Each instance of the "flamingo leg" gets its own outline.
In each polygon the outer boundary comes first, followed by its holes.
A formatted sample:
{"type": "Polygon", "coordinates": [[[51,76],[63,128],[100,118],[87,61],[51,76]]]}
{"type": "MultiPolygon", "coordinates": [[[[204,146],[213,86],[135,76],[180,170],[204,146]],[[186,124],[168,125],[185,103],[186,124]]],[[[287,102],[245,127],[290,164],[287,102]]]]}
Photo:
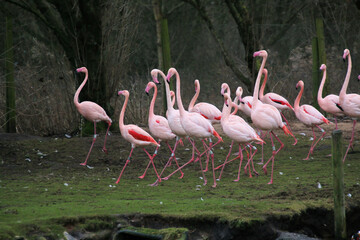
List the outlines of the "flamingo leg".
{"type": "Polygon", "coordinates": [[[238,174],[237,178],[238,179],[232,180],[236,182],[240,180],[241,164],[242,166],[243,156],[241,146],[241,144],[239,144],[239,150],[240,160],[238,174]]]}
{"type": "Polygon", "coordinates": [[[111,126],[111,122],[108,122],[108,126],[105,136],[104,143],[102,151],[106,153],[107,154],[108,153],[106,147],[105,147],[108,134],[110,126],[111,126]]]}
{"type": "MultiPolygon", "coordinates": [[[[287,120],[281,111],[280,112],[280,113],[283,118],[284,119],[289,130],[292,132],[291,128],[287,120]]],[[[292,135],[295,141],[292,145],[296,146],[294,145],[296,145],[298,141],[294,135],[292,135]]]]}
{"type": "MultiPolygon", "coordinates": [[[[149,167],[152,162],[153,161],[149,160],[148,164],[143,174],[137,178],[143,179],[144,178],[149,167]]],[[[159,146],[157,146],[152,157],[152,159],[156,156],[159,148],[159,146]]],[[[161,141],[160,139],[158,143],[159,143],[160,145],[161,141]]]]}
{"type": "Polygon", "coordinates": [[[94,134],[91,146],[88,153],[86,158],[84,162],[82,163],[79,164],[85,166],[87,165],[87,163],[88,159],[92,150],[92,149],[97,137],[96,132],[96,123],[94,120],[94,134]]]}
{"type": "Polygon", "coordinates": [[[122,175],[126,167],[130,161],[131,156],[134,149],[133,145],[130,152],[130,153],[122,170],[116,182],[117,185],[120,181],[122,175]]]}
{"type": "Polygon", "coordinates": [[[253,161],[253,158],[257,151],[257,148],[256,147],[251,145],[252,144],[248,144],[248,146],[250,149],[250,158],[248,158],[248,161],[244,169],[246,173],[246,169],[248,165],[249,167],[249,177],[253,177],[251,176],[250,167],[250,161],[252,165],[252,170],[254,174],[258,176],[258,172],[255,169],[253,161]],[[251,149],[255,150],[253,151],[255,152],[251,153],[251,149]]]}
{"type": "MultiPolygon", "coordinates": [[[[261,143],[262,150],[262,154],[261,161],[256,164],[262,165],[264,162],[264,143],[261,143]]],[[[260,129],[261,136],[262,140],[263,138],[264,140],[267,135],[267,133],[266,131],[264,135],[263,133],[260,129]]]]}
{"type": "Polygon", "coordinates": [[[230,147],[229,151],[225,160],[223,164],[222,164],[216,168],[214,169],[216,170],[222,166],[222,168],[220,174],[218,178],[218,180],[220,180],[223,172],[223,170],[225,166],[228,162],[227,162],[229,157],[231,153],[234,142],[235,141],[232,141],[230,147]]]}
{"type": "Polygon", "coordinates": [[[353,121],[353,126],[351,138],[347,149],[343,159],[343,162],[345,162],[346,157],[350,148],[351,146],[352,148],[352,143],[354,139],[355,130],[356,120],[355,118],[353,121]]]}
{"type": "Polygon", "coordinates": [[[278,153],[284,146],[284,145],[278,137],[271,131],[269,135],[270,135],[271,141],[272,143],[272,147],[273,151],[272,156],[263,167],[264,172],[266,175],[267,171],[266,168],[271,159],[272,162],[272,169],[270,182],[268,182],[268,184],[272,184],[273,182],[273,177],[274,161],[275,157],[278,153]],[[276,150],[272,137],[272,134],[280,144],[280,146],[278,150],[276,150]]]}
{"type": "Polygon", "coordinates": [[[161,181],[161,179],[158,173],[154,163],[153,160],[153,156],[147,152],[145,148],[143,148],[143,149],[148,156],[153,166],[155,172],[159,181],[160,183],[161,181]]]}
{"type": "MultiPolygon", "coordinates": [[[[174,150],[172,150],[170,144],[169,146],[168,142],[166,142],[171,152],[175,154],[173,154],[173,159],[174,159],[176,164],[178,168],[180,167],[175,155],[176,146],[178,145],[176,145],[174,146],[174,150]]],[[[184,175],[184,174],[180,169],[181,175],[179,178],[180,179],[182,179],[184,175]]],[[[178,142],[183,145],[182,140],[181,142],[181,137],[180,140],[178,142]]]]}
{"type": "MultiPolygon", "coordinates": [[[[208,170],[208,166],[209,162],[210,154],[209,155],[207,151],[206,155],[207,159],[206,157],[206,166],[204,170],[204,172],[207,172],[208,170]]],[[[206,149],[211,148],[211,146],[212,142],[210,140],[209,148],[203,140],[202,143],[203,141],[204,150],[208,150],[206,149]]]]}

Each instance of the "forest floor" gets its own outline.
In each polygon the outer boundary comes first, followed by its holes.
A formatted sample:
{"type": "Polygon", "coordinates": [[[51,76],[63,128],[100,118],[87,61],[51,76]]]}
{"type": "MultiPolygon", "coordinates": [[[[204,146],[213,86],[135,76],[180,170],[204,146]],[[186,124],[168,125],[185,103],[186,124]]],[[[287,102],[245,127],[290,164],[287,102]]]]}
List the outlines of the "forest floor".
{"type": "MultiPolygon", "coordinates": [[[[225,167],[223,178],[217,182],[217,188],[211,187],[213,183],[211,163],[206,173],[207,185],[203,185],[203,179],[197,162],[183,169],[184,175],[183,179],[178,179],[178,173],[168,180],[162,182],[156,187],[148,186],[156,180],[152,167],[144,179],[137,178],[143,173],[148,161],[144,152],[139,148],[134,150],[132,160],[127,167],[120,183],[114,184],[129,154],[130,144],[123,140],[118,131],[114,131],[108,138],[107,146],[108,154],[101,152],[105,133],[100,132],[86,167],[79,164],[84,161],[92,141],[92,137],[60,136],[45,137],[0,133],[0,239],[12,239],[16,236],[24,236],[28,239],[37,239],[40,235],[46,239],[64,239],[63,232],[91,239],[89,234],[100,231],[107,240],[114,233],[114,229],[134,229],[152,233],[152,229],[169,229],[167,233],[157,231],[153,234],[167,235],[167,239],[180,239],[184,231],[193,239],[235,239],[240,236],[244,239],[274,239],[279,236],[279,231],[292,231],[312,237],[327,239],[333,238],[333,187],[331,154],[331,135],[334,125],[323,126],[327,133],[324,140],[320,141],[309,161],[303,161],[307,154],[311,143],[312,131],[299,122],[289,122],[292,129],[299,142],[296,146],[292,146],[293,138],[284,136],[280,131],[276,131],[285,146],[276,158],[274,170],[274,184],[268,185],[270,174],[265,175],[260,164],[255,164],[256,171],[260,174],[249,179],[242,166],[240,182],[233,182],[237,175],[239,162],[235,161],[225,167]]],[[[344,165],[344,181],[347,212],[348,236],[360,229],[360,151],[358,129],[355,136],[354,149],[350,151],[344,165]]],[[[224,162],[231,141],[224,136],[224,142],[215,147],[215,166],[224,162]]],[[[338,124],[343,133],[344,153],[352,131],[352,120],[343,120],[338,124]]],[[[160,172],[169,157],[169,150],[163,145],[154,161],[160,172]]],[[[191,156],[190,145],[184,140],[185,145],[180,147],[176,154],[181,165],[191,156]]],[[[266,160],[271,153],[271,141],[267,137],[264,154],[266,160]]],[[[261,146],[257,146],[258,150],[253,162],[258,163],[261,156],[261,146]]],[[[175,169],[173,163],[164,175],[175,169]]],[[[222,136],[221,126],[216,126],[222,136]]],[[[153,147],[148,147],[149,152],[153,151],[153,147]]],[[[269,164],[268,173],[272,172],[269,164]]],[[[315,130],[318,137],[320,132],[315,130]]]]}

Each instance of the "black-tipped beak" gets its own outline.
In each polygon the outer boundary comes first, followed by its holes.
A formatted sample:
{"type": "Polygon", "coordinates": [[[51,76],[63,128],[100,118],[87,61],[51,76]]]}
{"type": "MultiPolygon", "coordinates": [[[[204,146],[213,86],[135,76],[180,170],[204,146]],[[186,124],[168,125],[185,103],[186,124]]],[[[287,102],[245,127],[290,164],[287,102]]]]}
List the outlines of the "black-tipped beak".
{"type": "Polygon", "coordinates": [[[343,58],[343,62],[346,62],[346,58],[343,58]]]}
{"type": "Polygon", "coordinates": [[[160,85],[161,85],[161,82],[160,81],[155,84],[160,85]]]}
{"type": "Polygon", "coordinates": [[[147,95],[148,97],[149,95],[150,94],[146,91],[145,91],[147,95]]]}
{"type": "Polygon", "coordinates": [[[343,109],[337,102],[336,105],[342,112],[343,110],[343,109]]]}
{"type": "Polygon", "coordinates": [[[242,101],[239,103],[244,104],[246,103],[242,101]]]}

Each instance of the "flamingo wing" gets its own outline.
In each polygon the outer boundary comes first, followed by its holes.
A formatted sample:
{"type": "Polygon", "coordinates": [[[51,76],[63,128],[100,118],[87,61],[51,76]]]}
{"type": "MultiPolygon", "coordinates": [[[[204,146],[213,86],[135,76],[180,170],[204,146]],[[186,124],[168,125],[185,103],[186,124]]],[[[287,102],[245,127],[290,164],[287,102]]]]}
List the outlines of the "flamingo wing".
{"type": "Polygon", "coordinates": [[[285,109],[289,108],[293,110],[293,108],[291,105],[285,98],[278,94],[274,93],[268,93],[261,99],[259,99],[263,102],[274,106],[279,109],[285,109]]]}
{"type": "Polygon", "coordinates": [[[211,120],[211,121],[215,120],[216,121],[220,121],[221,119],[221,111],[215,106],[211,104],[203,102],[197,104],[193,107],[192,112],[196,112],[201,114],[201,115],[207,119],[211,120]]]}
{"type": "Polygon", "coordinates": [[[140,146],[146,145],[153,144],[158,146],[159,145],[151,135],[141,128],[135,125],[131,124],[127,125],[124,133],[122,132],[123,137],[130,142],[135,145],[142,145],[140,146]]]}
{"type": "Polygon", "coordinates": [[[300,112],[303,120],[299,119],[300,120],[304,123],[308,125],[310,125],[326,123],[328,124],[329,122],[317,109],[310,105],[305,104],[300,107],[300,112]]]}
{"type": "Polygon", "coordinates": [[[344,110],[345,114],[352,117],[359,117],[360,115],[360,95],[356,94],[347,94],[341,106],[344,110]]]}
{"type": "Polygon", "coordinates": [[[95,103],[90,101],[83,101],[85,102],[81,102],[78,109],[81,115],[85,117],[88,120],[94,122],[106,121],[110,121],[111,123],[111,120],[107,115],[105,111],[102,107],[95,103]]]}
{"type": "Polygon", "coordinates": [[[156,138],[158,138],[162,140],[170,140],[176,137],[174,133],[171,130],[167,119],[162,116],[158,115],[155,115],[154,118],[149,121],[149,128],[152,135],[156,138]]]}
{"type": "Polygon", "coordinates": [[[342,108],[337,107],[337,104],[339,104],[339,96],[332,94],[328,95],[321,101],[318,101],[319,105],[325,112],[336,115],[336,116],[340,116],[344,115],[344,112],[340,109],[342,108]]]}

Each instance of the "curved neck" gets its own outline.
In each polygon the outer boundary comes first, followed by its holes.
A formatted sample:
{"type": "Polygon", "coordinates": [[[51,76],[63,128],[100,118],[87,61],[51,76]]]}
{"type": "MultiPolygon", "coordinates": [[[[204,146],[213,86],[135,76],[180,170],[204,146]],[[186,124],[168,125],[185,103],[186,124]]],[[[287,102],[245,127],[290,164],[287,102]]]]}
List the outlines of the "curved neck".
{"type": "Polygon", "coordinates": [[[157,95],[157,88],[155,84],[154,87],[153,85],[154,91],[153,95],[150,105],[149,114],[149,118],[154,115],[154,108],[155,102],[157,95]]]}
{"type": "Polygon", "coordinates": [[[253,106],[255,106],[259,100],[258,99],[259,91],[259,87],[261,79],[262,74],[267,58],[267,56],[264,56],[263,59],[262,63],[258,72],[258,74],[255,85],[253,95],[253,106]]]}
{"type": "Polygon", "coordinates": [[[304,90],[304,86],[301,84],[300,86],[301,88],[295,100],[294,104],[294,108],[295,110],[299,108],[300,100],[302,96],[304,90]]]}
{"type": "Polygon", "coordinates": [[[119,120],[119,128],[122,129],[124,125],[124,116],[125,112],[129,97],[129,95],[125,95],[125,99],[122,109],[120,113],[119,120]]]}
{"type": "Polygon", "coordinates": [[[196,84],[195,82],[195,86],[196,90],[195,94],[192,99],[188,107],[188,109],[190,112],[192,108],[193,108],[198,97],[200,92],[200,84],[196,84]]]}
{"type": "Polygon", "coordinates": [[[79,95],[82,89],[86,83],[88,79],[88,71],[85,72],[85,77],[83,81],[77,90],[74,96],[74,103],[77,108],[80,105],[79,100],[79,95]]]}
{"type": "Polygon", "coordinates": [[[158,72],[162,77],[164,81],[165,85],[166,100],[167,102],[167,109],[173,109],[173,106],[170,95],[170,90],[169,83],[167,82],[165,74],[161,71],[159,70],[158,72]]]}
{"type": "Polygon", "coordinates": [[[226,120],[230,115],[232,103],[230,98],[225,98],[224,101],[223,109],[222,110],[221,121],[226,120]]]}
{"type": "Polygon", "coordinates": [[[349,53],[347,57],[348,57],[348,64],[347,73],[341,90],[339,96],[339,101],[341,102],[344,97],[345,97],[349,81],[351,73],[352,65],[350,53],[349,53]]]}
{"type": "Polygon", "coordinates": [[[324,85],[326,80],[326,70],[327,72],[326,67],[323,71],[323,75],[322,80],[319,87],[318,91],[317,100],[318,102],[322,102],[323,100],[322,94],[324,85]]]}
{"type": "Polygon", "coordinates": [[[178,107],[181,115],[185,113],[185,110],[182,103],[180,92],[181,92],[180,85],[180,77],[177,71],[175,72],[176,76],[176,98],[178,107]]]}
{"type": "Polygon", "coordinates": [[[265,86],[267,81],[267,77],[268,75],[266,70],[264,74],[264,79],[259,92],[259,97],[261,100],[264,96],[264,94],[265,86]]]}

